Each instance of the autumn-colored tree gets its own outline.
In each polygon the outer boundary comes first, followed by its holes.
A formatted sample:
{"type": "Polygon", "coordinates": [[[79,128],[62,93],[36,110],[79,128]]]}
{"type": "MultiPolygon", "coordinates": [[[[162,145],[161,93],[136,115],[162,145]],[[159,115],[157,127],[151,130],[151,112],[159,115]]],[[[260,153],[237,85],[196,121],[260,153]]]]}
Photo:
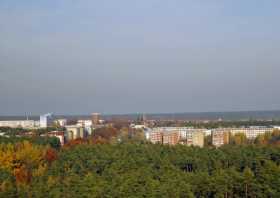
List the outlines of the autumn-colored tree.
{"type": "Polygon", "coordinates": [[[243,133],[238,133],[233,136],[231,136],[230,140],[231,144],[240,145],[245,144],[247,143],[247,139],[245,134],[243,133]]]}
{"type": "Polygon", "coordinates": [[[57,151],[56,150],[52,148],[48,148],[46,152],[45,157],[46,161],[50,164],[54,161],[58,159],[57,151]]]}
{"type": "Polygon", "coordinates": [[[95,138],[89,139],[89,143],[92,144],[108,144],[109,142],[109,141],[101,137],[99,137],[95,138]]]}
{"type": "Polygon", "coordinates": [[[8,171],[14,175],[16,179],[16,182],[20,184],[21,183],[25,184],[30,183],[33,173],[38,173],[37,170],[42,168],[46,162],[44,158],[46,151],[46,147],[37,145],[33,145],[29,142],[28,141],[24,141],[14,144],[1,144],[0,147],[0,169],[3,169],[8,171]]]}
{"type": "Polygon", "coordinates": [[[267,133],[256,136],[258,137],[255,139],[255,143],[261,145],[266,145],[270,143],[273,139],[272,133],[267,132],[267,133]]]}
{"type": "Polygon", "coordinates": [[[71,140],[64,145],[63,148],[69,148],[73,147],[77,145],[83,144],[87,144],[88,142],[88,140],[87,139],[77,138],[78,139],[71,140]]]}
{"type": "Polygon", "coordinates": [[[120,133],[116,128],[110,127],[102,127],[104,128],[99,128],[95,130],[94,129],[94,133],[93,137],[96,138],[100,137],[105,139],[109,140],[114,137],[115,137],[120,133]]]}

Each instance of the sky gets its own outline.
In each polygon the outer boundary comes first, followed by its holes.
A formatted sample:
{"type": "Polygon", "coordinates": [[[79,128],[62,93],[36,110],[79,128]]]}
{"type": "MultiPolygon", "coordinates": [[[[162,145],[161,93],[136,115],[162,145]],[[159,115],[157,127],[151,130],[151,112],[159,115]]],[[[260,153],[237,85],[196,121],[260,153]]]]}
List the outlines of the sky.
{"type": "Polygon", "coordinates": [[[280,0],[210,0],[143,0],[139,1],[125,0],[79,0],[12,0],[0,0],[0,115],[20,115],[31,114],[35,115],[50,112],[57,114],[86,114],[97,112],[108,114],[140,113],[231,111],[256,110],[280,110],[279,76],[280,72],[280,0]]]}

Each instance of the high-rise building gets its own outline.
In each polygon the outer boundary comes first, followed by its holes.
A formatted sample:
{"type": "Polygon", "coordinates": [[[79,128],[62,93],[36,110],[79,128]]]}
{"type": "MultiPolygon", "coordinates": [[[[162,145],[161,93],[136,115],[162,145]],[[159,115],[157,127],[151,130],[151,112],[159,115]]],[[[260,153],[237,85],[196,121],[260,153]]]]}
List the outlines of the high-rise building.
{"type": "Polygon", "coordinates": [[[211,134],[212,138],[212,144],[217,147],[219,147],[225,144],[228,144],[229,143],[230,131],[223,129],[217,129],[213,130],[211,134]]]}
{"type": "Polygon", "coordinates": [[[186,136],[185,140],[183,140],[184,143],[190,146],[196,146],[203,147],[204,145],[204,139],[205,129],[190,129],[186,131],[186,136]]]}
{"type": "Polygon", "coordinates": [[[46,128],[50,126],[51,126],[51,125],[53,122],[53,118],[51,113],[46,114],[42,115],[40,117],[40,127],[42,128],[46,128]]]}
{"type": "MultiPolygon", "coordinates": [[[[150,133],[149,131],[148,137],[151,142],[155,144],[157,143],[161,143],[160,144],[163,142],[163,135],[161,131],[151,131],[150,133]]],[[[147,138],[147,135],[146,136],[147,138]]]]}
{"type": "Polygon", "coordinates": [[[169,131],[161,134],[163,134],[163,144],[175,145],[179,143],[180,137],[179,132],[177,131],[169,131]]]}
{"type": "Polygon", "coordinates": [[[205,129],[195,129],[187,127],[161,127],[157,128],[154,128],[150,130],[146,131],[146,138],[152,142],[153,143],[158,143],[174,145],[174,144],[181,143],[188,145],[190,145],[202,147],[204,146],[204,137],[207,130],[205,129]]]}
{"type": "Polygon", "coordinates": [[[164,144],[174,145],[178,143],[179,143],[180,137],[180,133],[177,131],[163,131],[159,129],[160,130],[153,130],[149,132],[148,131],[148,136],[146,133],[146,136],[151,142],[155,144],[155,143],[164,144]]]}
{"type": "Polygon", "coordinates": [[[256,126],[250,126],[252,127],[244,128],[235,128],[231,129],[231,135],[234,135],[240,133],[245,134],[248,139],[252,140],[256,138],[257,136],[267,133],[271,133],[273,132],[273,128],[264,127],[256,126]]]}
{"type": "Polygon", "coordinates": [[[94,125],[98,125],[99,123],[100,117],[101,117],[100,113],[92,113],[92,124],[94,125]]]}

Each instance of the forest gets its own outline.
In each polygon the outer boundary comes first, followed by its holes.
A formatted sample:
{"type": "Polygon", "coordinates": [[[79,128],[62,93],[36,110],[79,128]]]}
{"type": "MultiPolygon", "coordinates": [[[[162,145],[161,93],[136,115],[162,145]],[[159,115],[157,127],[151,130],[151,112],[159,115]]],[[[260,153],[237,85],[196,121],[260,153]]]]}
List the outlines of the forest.
{"type": "Polygon", "coordinates": [[[77,140],[60,148],[36,141],[25,140],[9,142],[1,140],[0,149],[0,197],[63,197],[67,198],[78,197],[176,197],[223,197],[227,198],[234,197],[280,197],[280,148],[276,145],[227,145],[217,149],[212,147],[200,148],[181,145],[172,146],[146,143],[141,141],[111,142],[99,139],[99,141],[89,141],[77,140]]]}

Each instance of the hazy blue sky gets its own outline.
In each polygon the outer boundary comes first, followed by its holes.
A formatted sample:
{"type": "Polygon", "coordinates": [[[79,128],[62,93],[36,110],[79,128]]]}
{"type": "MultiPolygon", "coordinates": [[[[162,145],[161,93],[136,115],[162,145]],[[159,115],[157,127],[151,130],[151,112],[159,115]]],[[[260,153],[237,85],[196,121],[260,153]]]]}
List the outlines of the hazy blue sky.
{"type": "Polygon", "coordinates": [[[151,112],[178,112],[211,111],[280,109],[280,21],[280,0],[141,0],[135,1],[129,0],[0,0],[0,115],[10,115],[30,113],[35,114],[50,112],[58,114],[76,114],[96,112],[108,113],[151,112]]]}

